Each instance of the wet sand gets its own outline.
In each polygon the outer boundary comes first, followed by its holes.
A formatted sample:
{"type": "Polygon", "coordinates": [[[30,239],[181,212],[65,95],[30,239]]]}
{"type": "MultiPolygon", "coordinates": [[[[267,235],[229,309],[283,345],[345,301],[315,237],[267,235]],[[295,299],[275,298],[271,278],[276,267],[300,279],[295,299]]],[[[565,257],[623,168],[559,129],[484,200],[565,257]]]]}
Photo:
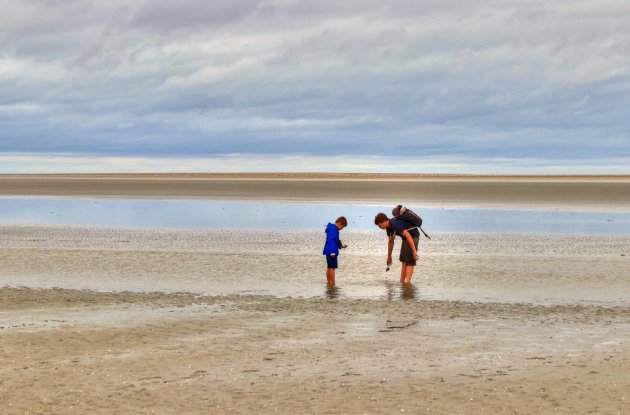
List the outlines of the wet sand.
{"type": "Polygon", "coordinates": [[[566,306],[535,306],[524,304],[484,304],[448,301],[398,301],[302,299],[282,299],[260,296],[201,296],[193,294],[135,293],[105,293],[56,289],[0,288],[1,335],[0,404],[6,414],[159,413],[163,414],[382,413],[498,414],[509,413],[627,413],[630,387],[630,307],[566,306]]]}
{"type": "MultiPolygon", "coordinates": [[[[48,288],[56,287],[105,291],[182,291],[213,295],[252,294],[279,297],[320,297],[325,295],[322,279],[324,261],[321,251],[323,231],[206,231],[40,226],[3,226],[0,233],[0,260],[3,283],[9,285],[48,288]]],[[[432,240],[423,238],[418,245],[422,258],[414,279],[416,300],[452,300],[472,302],[528,303],[546,305],[579,303],[612,306],[630,306],[630,297],[626,295],[630,282],[630,236],[481,234],[432,233],[432,240]]],[[[339,297],[389,300],[402,297],[398,287],[399,263],[395,262],[389,272],[385,271],[387,240],[383,231],[355,231],[343,230],[343,240],[350,248],[342,252],[339,271],[339,297]]],[[[400,241],[396,241],[395,250],[399,249],[400,241]]]]}
{"type": "Polygon", "coordinates": [[[321,249],[321,233],[183,231],[7,226],[0,228],[0,274],[5,287],[0,289],[0,406],[6,414],[158,413],[162,414],[425,413],[455,414],[552,413],[627,413],[630,387],[629,236],[485,235],[438,234],[421,248],[423,256],[412,287],[404,288],[397,283],[397,270],[383,272],[384,241],[367,232],[346,233],[353,250],[343,254],[336,290],[325,290],[321,256],[308,252],[321,249]],[[268,287],[270,295],[246,294],[247,289],[261,293],[268,287]],[[381,290],[381,294],[367,299],[372,290],[381,290]],[[293,296],[285,287],[295,287],[293,296]]]}
{"type": "MultiPolygon", "coordinates": [[[[629,242],[627,236],[433,235],[432,243],[421,246],[423,257],[412,288],[400,287],[395,269],[387,275],[383,269],[384,241],[365,233],[347,233],[350,249],[341,261],[337,290],[324,290],[320,233],[248,233],[244,239],[233,233],[79,228],[1,226],[0,231],[0,383],[0,406],[6,414],[158,413],[163,414],[423,413],[460,414],[547,413],[627,413],[630,399],[630,367],[629,242]],[[299,295],[291,294],[291,286],[300,287],[299,295]]],[[[630,206],[629,177],[498,177],[334,176],[101,176],[1,176],[0,195],[248,199],[275,201],[354,201],[391,203],[405,193],[409,202],[512,206],[577,206],[581,209],[626,209],[630,206]]]]}
{"type": "Polygon", "coordinates": [[[227,175],[210,174],[122,174],[118,175],[0,175],[0,195],[161,198],[203,198],[278,201],[340,201],[370,203],[381,203],[404,199],[403,203],[418,203],[449,206],[466,205],[497,206],[540,206],[553,207],[578,206],[584,209],[602,209],[617,210],[630,208],[630,176],[459,176],[336,174],[332,175],[310,174],[240,174],[227,175]]]}

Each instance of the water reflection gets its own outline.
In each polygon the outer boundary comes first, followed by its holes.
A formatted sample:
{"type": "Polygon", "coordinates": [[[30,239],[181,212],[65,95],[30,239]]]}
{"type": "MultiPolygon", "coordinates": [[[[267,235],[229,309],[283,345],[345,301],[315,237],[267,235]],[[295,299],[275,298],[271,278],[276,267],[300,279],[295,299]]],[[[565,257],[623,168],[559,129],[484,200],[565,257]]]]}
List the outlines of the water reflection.
{"type": "MultiPolygon", "coordinates": [[[[122,199],[85,199],[0,197],[0,224],[106,226],[144,228],[199,229],[298,230],[320,229],[331,219],[343,214],[349,219],[348,230],[374,230],[373,217],[379,211],[389,212],[392,206],[353,204],[273,203],[254,203],[212,200],[144,200],[122,199]]],[[[573,233],[630,234],[630,212],[601,212],[487,209],[452,209],[414,207],[423,217],[426,230],[430,232],[554,233],[573,233]]]]}
{"type": "Polygon", "coordinates": [[[401,284],[401,291],[400,296],[401,300],[410,300],[415,299],[416,295],[416,289],[415,285],[414,285],[410,283],[406,284],[401,284]]]}
{"type": "Polygon", "coordinates": [[[342,291],[337,286],[333,285],[327,284],[326,293],[326,297],[329,299],[335,299],[339,298],[342,294],[342,291]]]}
{"type": "Polygon", "coordinates": [[[417,294],[417,287],[413,284],[403,284],[399,282],[390,281],[386,280],[384,283],[385,286],[386,298],[388,301],[399,300],[411,300],[416,298],[417,294]]]}

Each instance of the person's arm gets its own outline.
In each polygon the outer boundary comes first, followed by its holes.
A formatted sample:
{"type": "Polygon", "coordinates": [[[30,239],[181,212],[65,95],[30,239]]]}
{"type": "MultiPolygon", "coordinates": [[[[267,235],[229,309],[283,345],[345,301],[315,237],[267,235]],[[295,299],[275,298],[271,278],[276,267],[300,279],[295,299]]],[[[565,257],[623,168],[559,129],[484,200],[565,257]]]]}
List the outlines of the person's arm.
{"type": "Polygon", "coordinates": [[[413,239],[409,232],[405,229],[402,233],[402,237],[406,239],[409,245],[411,250],[413,253],[413,257],[417,260],[419,257],[417,252],[415,246],[413,239]]]}
{"type": "Polygon", "coordinates": [[[392,263],[392,255],[394,244],[395,234],[392,233],[392,234],[388,236],[388,249],[387,260],[387,264],[389,267],[392,263]]]}

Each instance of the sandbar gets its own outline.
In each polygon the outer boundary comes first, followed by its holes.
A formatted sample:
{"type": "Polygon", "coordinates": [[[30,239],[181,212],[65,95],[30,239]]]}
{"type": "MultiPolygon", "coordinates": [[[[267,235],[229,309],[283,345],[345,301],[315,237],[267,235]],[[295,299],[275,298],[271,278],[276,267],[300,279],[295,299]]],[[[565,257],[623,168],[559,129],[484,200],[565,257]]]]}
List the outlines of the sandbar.
{"type": "Polygon", "coordinates": [[[105,174],[84,175],[71,174],[67,175],[0,175],[0,196],[46,196],[144,198],[188,198],[298,202],[316,202],[327,201],[369,203],[391,203],[395,201],[410,204],[457,206],[483,205],[494,207],[525,206],[551,208],[575,207],[585,209],[614,210],[630,210],[630,176],[475,176],[453,175],[301,174],[105,174]]]}

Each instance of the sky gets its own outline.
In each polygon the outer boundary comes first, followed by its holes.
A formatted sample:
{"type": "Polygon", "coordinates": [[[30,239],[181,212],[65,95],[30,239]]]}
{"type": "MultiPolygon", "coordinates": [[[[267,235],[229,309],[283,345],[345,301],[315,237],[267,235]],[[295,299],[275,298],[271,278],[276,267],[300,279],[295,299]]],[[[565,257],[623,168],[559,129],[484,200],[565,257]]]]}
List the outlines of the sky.
{"type": "Polygon", "coordinates": [[[176,1],[0,0],[0,173],[119,172],[339,172],[507,174],[630,174],[630,3],[626,0],[535,0],[513,1],[487,0],[343,0],[180,0],[176,1]]]}

